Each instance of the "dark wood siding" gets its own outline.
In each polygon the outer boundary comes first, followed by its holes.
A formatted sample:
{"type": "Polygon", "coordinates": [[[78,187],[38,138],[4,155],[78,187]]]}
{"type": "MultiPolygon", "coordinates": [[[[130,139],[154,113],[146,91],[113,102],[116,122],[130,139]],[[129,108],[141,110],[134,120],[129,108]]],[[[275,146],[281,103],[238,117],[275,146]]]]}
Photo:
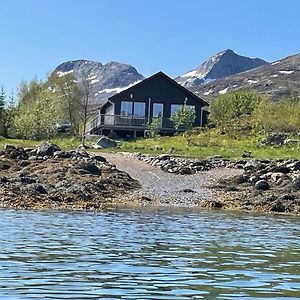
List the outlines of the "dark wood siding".
{"type": "MultiPolygon", "coordinates": [[[[160,72],[138,84],[110,98],[111,101],[115,103],[115,114],[117,115],[121,114],[121,101],[144,102],[146,105],[146,110],[145,115],[148,116],[148,115],[152,116],[153,103],[163,103],[164,107],[163,118],[169,118],[171,114],[171,105],[176,104],[183,105],[186,98],[187,100],[187,105],[194,105],[196,110],[196,115],[195,126],[201,126],[201,107],[205,106],[206,103],[190,92],[179,86],[174,82],[166,77],[167,76],[160,72]],[[151,101],[151,108],[150,115],[148,110],[149,106],[149,101],[151,101]]],[[[206,116],[206,112],[202,111],[203,119],[202,123],[205,124],[207,120],[206,116]]]]}

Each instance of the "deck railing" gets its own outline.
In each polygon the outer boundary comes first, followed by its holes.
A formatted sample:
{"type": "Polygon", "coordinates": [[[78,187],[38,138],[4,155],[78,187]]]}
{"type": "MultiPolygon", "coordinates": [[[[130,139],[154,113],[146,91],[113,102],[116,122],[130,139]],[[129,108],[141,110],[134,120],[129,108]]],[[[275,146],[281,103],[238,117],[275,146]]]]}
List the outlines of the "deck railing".
{"type": "MultiPolygon", "coordinates": [[[[123,126],[126,127],[147,128],[155,118],[150,117],[125,116],[127,115],[114,115],[100,114],[102,115],[98,115],[87,124],[86,128],[86,132],[88,133],[92,133],[92,131],[96,129],[115,126],[119,128],[123,126]]],[[[164,129],[170,129],[174,128],[174,123],[167,118],[162,118],[161,121],[161,128],[164,129]]]]}

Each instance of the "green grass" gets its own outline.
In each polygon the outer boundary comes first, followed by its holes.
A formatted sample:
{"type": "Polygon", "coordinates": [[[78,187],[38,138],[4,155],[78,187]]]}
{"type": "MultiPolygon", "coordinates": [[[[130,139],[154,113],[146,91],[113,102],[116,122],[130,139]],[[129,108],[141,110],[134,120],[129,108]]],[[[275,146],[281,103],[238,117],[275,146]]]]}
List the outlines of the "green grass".
{"type": "Polygon", "coordinates": [[[152,154],[157,154],[166,153],[173,146],[176,150],[175,154],[183,156],[205,158],[209,156],[220,155],[224,158],[237,159],[241,159],[245,150],[251,152],[253,157],[263,159],[286,159],[291,158],[300,159],[299,143],[298,143],[293,147],[283,146],[278,148],[265,145],[262,142],[263,136],[254,136],[240,137],[237,139],[230,137],[227,135],[221,135],[215,131],[201,133],[192,135],[189,145],[188,145],[186,137],[180,135],[172,137],[158,137],[150,139],[139,139],[135,141],[122,143],[121,151],[138,152],[152,154]]]}
{"type": "MultiPolygon", "coordinates": [[[[181,135],[170,137],[157,137],[149,139],[139,139],[129,142],[121,142],[121,146],[117,148],[98,150],[93,149],[92,151],[103,152],[118,152],[122,151],[129,152],[138,152],[156,155],[166,153],[173,146],[176,150],[174,154],[182,156],[191,157],[205,158],[209,156],[220,155],[224,158],[235,159],[241,159],[244,151],[250,151],[253,157],[261,159],[290,159],[288,158],[300,159],[300,142],[296,143],[293,147],[283,146],[278,148],[269,146],[262,143],[264,136],[250,133],[240,133],[238,139],[233,133],[231,137],[229,134],[222,135],[218,130],[207,130],[192,134],[189,145],[185,136],[181,135]]],[[[80,138],[63,137],[59,137],[48,141],[58,145],[65,150],[76,149],[81,143],[80,138]]],[[[7,143],[22,147],[34,147],[41,143],[41,141],[10,139],[0,138],[0,149],[7,143]]],[[[87,145],[91,146],[93,141],[87,140],[87,145]]]]}
{"type": "MultiPolygon", "coordinates": [[[[80,138],[72,137],[59,137],[52,139],[48,140],[48,142],[53,143],[59,145],[62,149],[67,150],[73,149],[78,147],[81,143],[81,142],[80,138]]],[[[43,142],[41,141],[32,140],[12,139],[8,139],[0,138],[0,149],[1,147],[2,149],[5,144],[12,144],[12,145],[21,147],[26,148],[30,148],[35,147],[41,143],[43,142]]]]}

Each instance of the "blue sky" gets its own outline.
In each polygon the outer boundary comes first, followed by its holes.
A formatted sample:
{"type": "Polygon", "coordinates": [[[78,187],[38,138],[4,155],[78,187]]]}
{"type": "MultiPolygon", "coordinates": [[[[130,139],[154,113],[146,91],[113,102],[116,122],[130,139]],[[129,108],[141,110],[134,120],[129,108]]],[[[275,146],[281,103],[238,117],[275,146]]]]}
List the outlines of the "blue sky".
{"type": "Polygon", "coordinates": [[[132,64],[143,75],[148,76],[160,70],[174,77],[194,68],[209,57],[218,52],[229,48],[240,54],[252,57],[259,57],[271,61],[300,52],[300,1],[296,0],[141,0],[0,0],[0,15],[0,85],[4,86],[8,94],[23,80],[30,80],[35,76],[42,79],[59,64],[67,60],[88,59],[102,62],[117,61],[132,64]]]}

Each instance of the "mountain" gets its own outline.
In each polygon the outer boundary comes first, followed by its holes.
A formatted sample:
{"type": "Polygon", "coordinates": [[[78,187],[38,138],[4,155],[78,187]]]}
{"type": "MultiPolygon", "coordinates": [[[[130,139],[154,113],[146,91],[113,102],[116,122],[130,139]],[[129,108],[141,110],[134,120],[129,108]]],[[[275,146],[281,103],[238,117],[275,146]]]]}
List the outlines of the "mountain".
{"type": "Polygon", "coordinates": [[[237,74],[224,78],[219,79],[197,87],[192,87],[191,91],[209,102],[218,96],[237,89],[250,88],[262,93],[269,95],[273,99],[278,100],[283,97],[287,97],[296,92],[300,92],[300,53],[260,67],[252,70],[237,74]]]}
{"type": "Polygon", "coordinates": [[[257,58],[251,58],[243,56],[238,55],[233,51],[229,49],[218,53],[210,58],[195,69],[184,74],[174,79],[177,81],[177,82],[186,87],[192,87],[201,85],[210,81],[228,76],[242,72],[262,66],[267,64],[267,62],[261,59],[257,58]]]}
{"type": "Polygon", "coordinates": [[[77,79],[79,84],[81,84],[84,78],[87,78],[91,87],[92,102],[98,104],[112,95],[144,79],[144,76],[137,72],[137,71],[133,66],[117,62],[110,62],[106,64],[103,64],[99,62],[84,60],[77,60],[73,61],[68,61],[61,64],[53,71],[61,76],[72,73],[77,79]]]}

